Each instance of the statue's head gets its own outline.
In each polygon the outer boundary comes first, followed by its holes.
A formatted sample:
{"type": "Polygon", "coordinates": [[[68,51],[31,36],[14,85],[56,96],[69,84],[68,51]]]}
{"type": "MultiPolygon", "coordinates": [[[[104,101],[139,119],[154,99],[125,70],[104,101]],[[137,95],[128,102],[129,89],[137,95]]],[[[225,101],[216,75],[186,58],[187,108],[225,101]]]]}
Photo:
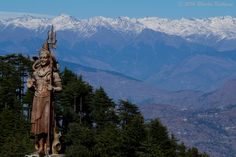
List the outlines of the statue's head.
{"type": "Polygon", "coordinates": [[[47,66],[50,62],[50,52],[47,50],[42,49],[40,52],[40,62],[41,66],[47,66]]]}
{"type": "Polygon", "coordinates": [[[42,47],[40,51],[39,57],[40,61],[40,65],[43,66],[47,66],[50,62],[50,57],[51,55],[48,44],[49,43],[45,42],[42,47]]]}

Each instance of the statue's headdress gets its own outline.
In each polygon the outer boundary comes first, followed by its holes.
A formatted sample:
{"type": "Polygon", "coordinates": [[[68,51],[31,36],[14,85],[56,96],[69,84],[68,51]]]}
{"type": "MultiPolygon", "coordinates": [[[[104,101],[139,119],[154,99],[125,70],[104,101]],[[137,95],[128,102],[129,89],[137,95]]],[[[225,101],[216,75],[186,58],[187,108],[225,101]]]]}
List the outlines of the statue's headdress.
{"type": "MultiPolygon", "coordinates": [[[[54,30],[54,28],[52,25],[51,30],[48,31],[48,35],[47,39],[43,44],[41,50],[40,48],[39,56],[43,54],[45,54],[50,57],[51,63],[53,70],[58,70],[58,65],[55,57],[53,53],[50,49],[56,48],[56,42],[57,42],[56,38],[56,34],[54,30]]],[[[39,62],[39,61],[36,60],[35,64],[32,66],[36,67],[39,62]]]]}
{"type": "Polygon", "coordinates": [[[55,33],[54,28],[52,24],[51,30],[48,31],[48,36],[47,41],[49,49],[50,48],[54,48],[52,49],[56,48],[56,42],[57,44],[56,35],[56,31],[55,33]]]}
{"type": "Polygon", "coordinates": [[[51,54],[49,47],[49,45],[47,41],[45,41],[41,49],[40,50],[40,54],[38,55],[46,54],[48,56],[52,55],[51,54]]]}

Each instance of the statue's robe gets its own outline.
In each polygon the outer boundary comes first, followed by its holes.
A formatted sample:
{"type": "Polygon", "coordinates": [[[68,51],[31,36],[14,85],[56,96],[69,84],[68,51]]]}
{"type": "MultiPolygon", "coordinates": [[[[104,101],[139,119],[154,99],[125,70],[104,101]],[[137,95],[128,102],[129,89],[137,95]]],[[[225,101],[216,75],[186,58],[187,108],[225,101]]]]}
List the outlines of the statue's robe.
{"type": "Polygon", "coordinates": [[[50,102],[52,98],[52,95],[50,90],[48,90],[48,87],[51,83],[53,87],[61,86],[61,80],[59,76],[58,72],[53,72],[53,75],[51,75],[51,69],[49,66],[43,69],[40,66],[34,71],[33,75],[33,79],[35,83],[35,91],[32,108],[31,117],[31,132],[35,135],[37,135],[43,133],[47,134],[49,131],[49,129],[53,127],[54,121],[53,105],[52,104],[50,108],[50,102]]]}

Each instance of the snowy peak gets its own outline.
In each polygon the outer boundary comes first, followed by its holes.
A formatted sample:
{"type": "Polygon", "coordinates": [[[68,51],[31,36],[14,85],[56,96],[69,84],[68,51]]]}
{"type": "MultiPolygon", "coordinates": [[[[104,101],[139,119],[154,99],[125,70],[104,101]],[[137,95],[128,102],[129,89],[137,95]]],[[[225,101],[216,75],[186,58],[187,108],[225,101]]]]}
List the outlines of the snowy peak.
{"type": "Polygon", "coordinates": [[[11,26],[18,27],[22,27],[26,28],[31,29],[46,28],[49,24],[49,20],[47,18],[31,16],[32,15],[25,15],[23,16],[10,18],[8,19],[3,19],[2,18],[1,23],[6,26],[4,27],[11,26]]]}
{"type": "Polygon", "coordinates": [[[79,21],[71,16],[65,14],[61,14],[60,16],[55,17],[50,20],[50,23],[54,25],[56,30],[72,29],[75,29],[79,22],[79,21]]]}
{"type": "Polygon", "coordinates": [[[81,23],[87,23],[87,25],[95,27],[104,27],[109,29],[113,29],[117,31],[124,32],[134,32],[139,33],[146,27],[141,24],[135,19],[131,19],[128,17],[109,18],[107,18],[100,16],[96,16],[98,17],[94,17],[87,19],[89,20],[81,20],[81,23]]]}
{"type": "Polygon", "coordinates": [[[204,35],[209,36],[210,34],[223,38],[227,38],[231,39],[232,38],[236,38],[236,28],[235,26],[236,22],[236,18],[234,18],[230,16],[227,16],[223,17],[217,17],[202,19],[187,19],[183,18],[178,20],[171,20],[164,18],[150,17],[138,19],[138,21],[148,28],[152,29],[156,31],[164,32],[171,35],[178,35],[183,37],[187,37],[193,35],[204,35]]]}

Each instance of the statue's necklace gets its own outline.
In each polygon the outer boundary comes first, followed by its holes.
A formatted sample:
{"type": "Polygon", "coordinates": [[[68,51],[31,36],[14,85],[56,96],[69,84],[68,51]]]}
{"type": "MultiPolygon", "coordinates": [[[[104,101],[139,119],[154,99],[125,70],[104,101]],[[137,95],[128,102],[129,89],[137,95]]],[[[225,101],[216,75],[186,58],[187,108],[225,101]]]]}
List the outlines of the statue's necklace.
{"type": "Polygon", "coordinates": [[[37,73],[38,73],[38,76],[42,77],[46,75],[49,71],[48,68],[42,68],[40,69],[39,69],[37,73]]]}

